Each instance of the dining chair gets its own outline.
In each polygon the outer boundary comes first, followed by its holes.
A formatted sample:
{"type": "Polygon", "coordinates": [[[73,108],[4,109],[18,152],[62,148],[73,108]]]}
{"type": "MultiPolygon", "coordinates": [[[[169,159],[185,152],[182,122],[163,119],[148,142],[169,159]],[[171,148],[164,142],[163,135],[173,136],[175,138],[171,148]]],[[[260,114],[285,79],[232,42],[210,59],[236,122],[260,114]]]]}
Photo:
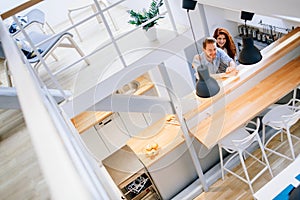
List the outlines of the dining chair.
{"type": "MultiPolygon", "coordinates": [[[[46,20],[46,16],[44,12],[41,10],[36,8],[29,11],[29,12],[22,16],[17,16],[23,20],[23,23],[20,23],[23,25],[23,29],[27,29],[32,26],[35,25],[43,32],[45,33],[47,32],[46,29],[45,24],[49,30],[49,33],[55,33],[53,29],[46,20]]],[[[21,31],[14,22],[10,27],[9,29],[12,35],[15,36],[21,32],[21,31]]]]}
{"type": "Polygon", "coordinates": [[[224,181],[224,171],[228,172],[249,185],[250,190],[254,195],[254,189],[253,191],[252,183],[257,180],[267,169],[273,178],[273,174],[266,155],[258,132],[259,132],[260,122],[259,118],[257,118],[256,123],[251,121],[245,126],[234,131],[227,136],[218,143],[219,149],[220,160],[221,166],[222,178],[224,181]],[[263,165],[264,168],[258,172],[255,176],[250,178],[245,161],[248,157],[252,157],[256,161],[263,165]],[[232,170],[232,166],[234,161],[234,159],[238,156],[244,172],[245,178],[232,170]],[[258,143],[263,159],[261,160],[249,152],[249,148],[256,143],[258,143]],[[226,151],[231,154],[224,163],[222,149],[226,151]]]}
{"type": "MultiPolygon", "coordinates": [[[[39,51],[44,60],[45,59],[51,55],[57,60],[57,56],[54,56],[53,52],[57,47],[71,48],[75,49],[82,58],[86,55],[84,53],[73,39],[73,35],[68,32],[66,32],[59,34],[47,34],[40,32],[33,31],[33,32],[28,33],[29,38],[39,51]]],[[[32,56],[25,58],[29,61],[28,62],[32,64],[33,68],[37,71],[41,63],[39,57],[35,55],[36,56],[32,56]]],[[[5,69],[7,74],[10,74],[8,64],[9,63],[5,62],[5,69]]],[[[91,64],[87,58],[83,58],[87,65],[91,64]]],[[[10,78],[9,76],[9,85],[12,86],[11,76],[10,78]]],[[[65,70],[68,68],[63,68],[65,69],[60,69],[60,71],[65,70]]],[[[18,39],[19,42],[23,39],[18,39]]],[[[22,51],[22,47],[18,47],[21,49],[22,51]]],[[[36,53],[34,52],[32,50],[32,53],[36,53]]],[[[72,66],[68,66],[66,67],[70,67],[72,66]]]]}
{"type": "Polygon", "coordinates": [[[291,160],[295,160],[295,156],[292,139],[293,138],[300,141],[300,138],[292,134],[290,130],[293,125],[296,124],[300,117],[300,99],[293,98],[287,103],[282,105],[278,105],[272,108],[266,113],[262,119],[263,127],[263,140],[264,148],[268,151],[284,158],[291,160]],[[288,143],[290,148],[291,156],[289,156],[286,154],[279,152],[280,147],[285,144],[283,141],[283,136],[284,132],[286,134],[288,143]],[[274,139],[279,133],[280,135],[281,144],[276,147],[268,146],[271,141],[274,141],[274,139]],[[277,131],[270,136],[266,142],[266,125],[277,131]]]}
{"type": "MultiPolygon", "coordinates": [[[[61,34],[45,34],[38,32],[30,32],[28,35],[36,47],[42,50],[41,56],[45,59],[58,47],[71,48],[75,49],[81,57],[84,57],[85,55],[73,38],[72,34],[68,32],[65,32],[61,34]],[[47,42],[42,43],[42,42],[48,40],[47,42]]],[[[34,64],[34,68],[36,68],[37,69],[40,63],[38,56],[37,56],[27,60],[29,61],[29,62],[34,64]]],[[[90,64],[87,58],[84,59],[84,60],[88,66],[90,64]]]]}

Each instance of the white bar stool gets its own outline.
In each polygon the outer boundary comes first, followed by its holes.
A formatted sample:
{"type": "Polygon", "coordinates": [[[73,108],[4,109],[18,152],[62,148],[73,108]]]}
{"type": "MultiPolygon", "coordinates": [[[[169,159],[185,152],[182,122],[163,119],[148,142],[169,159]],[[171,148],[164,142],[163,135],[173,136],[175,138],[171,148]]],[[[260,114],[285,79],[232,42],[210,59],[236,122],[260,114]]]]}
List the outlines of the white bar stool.
{"type": "Polygon", "coordinates": [[[300,138],[290,133],[290,128],[295,124],[296,124],[300,117],[300,100],[295,98],[292,98],[287,104],[281,105],[276,106],[266,113],[262,120],[263,126],[263,140],[264,148],[268,151],[284,158],[291,160],[295,160],[295,155],[292,141],[292,137],[300,141],[300,138]],[[280,132],[281,134],[281,142],[283,141],[283,133],[286,133],[288,142],[290,147],[291,155],[291,157],[288,156],[278,152],[278,149],[285,143],[282,143],[278,146],[277,147],[272,149],[268,147],[267,147],[270,142],[273,138],[279,134],[280,132]],[[279,130],[273,134],[266,142],[265,140],[266,130],[266,126],[270,126],[272,129],[279,130]]]}
{"type": "Polygon", "coordinates": [[[261,141],[258,133],[260,124],[259,118],[257,118],[257,123],[251,121],[247,124],[249,125],[251,124],[255,126],[256,129],[245,126],[230,133],[227,137],[223,139],[218,143],[219,147],[219,151],[221,164],[222,178],[224,181],[224,170],[230,173],[241,180],[249,185],[252,194],[254,194],[254,189],[253,191],[252,183],[259,178],[267,169],[273,178],[273,174],[266,155],[261,141]],[[250,179],[245,162],[246,154],[253,158],[258,162],[265,166],[262,170],[251,179],[250,179]],[[226,167],[238,155],[241,162],[246,179],[226,167]],[[259,147],[262,153],[262,157],[265,162],[262,161],[247,151],[247,150],[254,142],[258,142],[259,147]],[[222,149],[224,149],[228,152],[233,154],[224,164],[223,161],[222,149]]]}

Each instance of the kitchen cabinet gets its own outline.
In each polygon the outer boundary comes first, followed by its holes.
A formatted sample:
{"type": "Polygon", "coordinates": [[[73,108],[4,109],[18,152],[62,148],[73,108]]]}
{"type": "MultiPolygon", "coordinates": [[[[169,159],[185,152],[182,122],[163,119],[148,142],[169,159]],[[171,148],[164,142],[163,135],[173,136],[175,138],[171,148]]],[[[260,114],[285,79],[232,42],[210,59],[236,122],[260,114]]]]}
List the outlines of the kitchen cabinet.
{"type": "Polygon", "coordinates": [[[144,116],[143,113],[124,112],[120,112],[118,113],[121,119],[124,124],[125,130],[128,136],[133,137],[135,136],[143,130],[148,127],[148,125],[144,116]]]}
{"type": "MultiPolygon", "coordinates": [[[[150,110],[146,113],[125,112],[119,112],[120,117],[123,122],[127,132],[130,137],[134,137],[135,136],[152,124],[165,116],[165,114],[163,108],[159,107],[148,108],[150,110]],[[160,112],[155,111],[157,108],[160,112]]],[[[157,93],[155,88],[153,88],[143,93],[142,95],[149,96],[157,96],[157,93]]]]}
{"type": "Polygon", "coordinates": [[[99,160],[101,160],[108,156],[110,153],[110,152],[100,135],[97,132],[94,126],[93,126],[81,134],[80,135],[85,145],[88,149],[91,154],[99,160]]]}
{"type": "Polygon", "coordinates": [[[176,195],[180,191],[187,187],[190,184],[198,178],[197,173],[190,155],[185,143],[182,144],[154,163],[147,168],[159,192],[163,199],[170,199],[176,195]]]}
{"type": "MultiPolygon", "coordinates": [[[[152,125],[154,123],[164,117],[166,113],[164,113],[164,108],[157,106],[155,107],[149,108],[149,111],[147,113],[143,113],[143,117],[145,120],[148,126],[152,125]]],[[[151,96],[158,96],[158,94],[155,88],[151,88],[153,89],[147,91],[142,95],[151,96]]]]}
{"type": "Polygon", "coordinates": [[[100,136],[107,147],[110,153],[114,152],[115,151],[121,147],[125,145],[126,142],[130,137],[127,130],[124,125],[118,113],[113,113],[113,114],[106,118],[102,121],[99,123],[95,125],[95,130],[96,129],[99,136],[100,136]]]}

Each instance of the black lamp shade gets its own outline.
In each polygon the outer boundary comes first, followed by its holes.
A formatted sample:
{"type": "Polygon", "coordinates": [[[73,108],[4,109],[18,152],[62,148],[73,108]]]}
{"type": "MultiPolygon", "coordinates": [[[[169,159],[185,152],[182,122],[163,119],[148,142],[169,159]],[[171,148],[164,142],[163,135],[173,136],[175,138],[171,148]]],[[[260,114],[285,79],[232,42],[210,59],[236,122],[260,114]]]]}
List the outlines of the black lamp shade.
{"type": "Polygon", "coordinates": [[[246,20],[247,20],[251,21],[254,15],[254,13],[248,12],[246,11],[242,11],[241,14],[241,19],[246,20]]]}
{"type": "Polygon", "coordinates": [[[196,5],[197,1],[191,0],[183,0],[182,3],[182,8],[190,10],[194,10],[196,5]]]}
{"type": "Polygon", "coordinates": [[[249,65],[254,64],[258,62],[262,59],[262,56],[258,48],[254,46],[253,38],[251,37],[243,37],[243,48],[239,55],[239,60],[238,58],[239,63],[246,65],[249,65]]]}
{"type": "Polygon", "coordinates": [[[199,74],[199,79],[196,84],[196,95],[203,98],[208,98],[216,95],[220,90],[220,88],[216,80],[212,78],[209,74],[208,68],[206,67],[201,66],[197,68],[198,76],[199,74]]]}

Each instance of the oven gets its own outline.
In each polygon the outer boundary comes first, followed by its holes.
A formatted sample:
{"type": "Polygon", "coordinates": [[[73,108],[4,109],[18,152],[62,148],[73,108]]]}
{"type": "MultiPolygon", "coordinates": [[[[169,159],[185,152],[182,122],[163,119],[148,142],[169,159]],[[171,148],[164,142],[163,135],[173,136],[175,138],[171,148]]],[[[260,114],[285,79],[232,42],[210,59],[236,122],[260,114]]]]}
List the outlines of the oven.
{"type": "Polygon", "coordinates": [[[142,170],[143,171],[139,172],[129,179],[127,180],[123,183],[119,185],[119,187],[124,197],[123,199],[142,200],[159,200],[161,199],[159,194],[153,182],[153,181],[149,175],[149,173],[142,170]]]}
{"type": "Polygon", "coordinates": [[[121,199],[128,200],[160,200],[162,199],[147,169],[132,150],[129,146],[125,145],[113,153],[102,161],[103,165],[104,166],[114,182],[119,189],[121,191],[122,195],[121,199]]]}

